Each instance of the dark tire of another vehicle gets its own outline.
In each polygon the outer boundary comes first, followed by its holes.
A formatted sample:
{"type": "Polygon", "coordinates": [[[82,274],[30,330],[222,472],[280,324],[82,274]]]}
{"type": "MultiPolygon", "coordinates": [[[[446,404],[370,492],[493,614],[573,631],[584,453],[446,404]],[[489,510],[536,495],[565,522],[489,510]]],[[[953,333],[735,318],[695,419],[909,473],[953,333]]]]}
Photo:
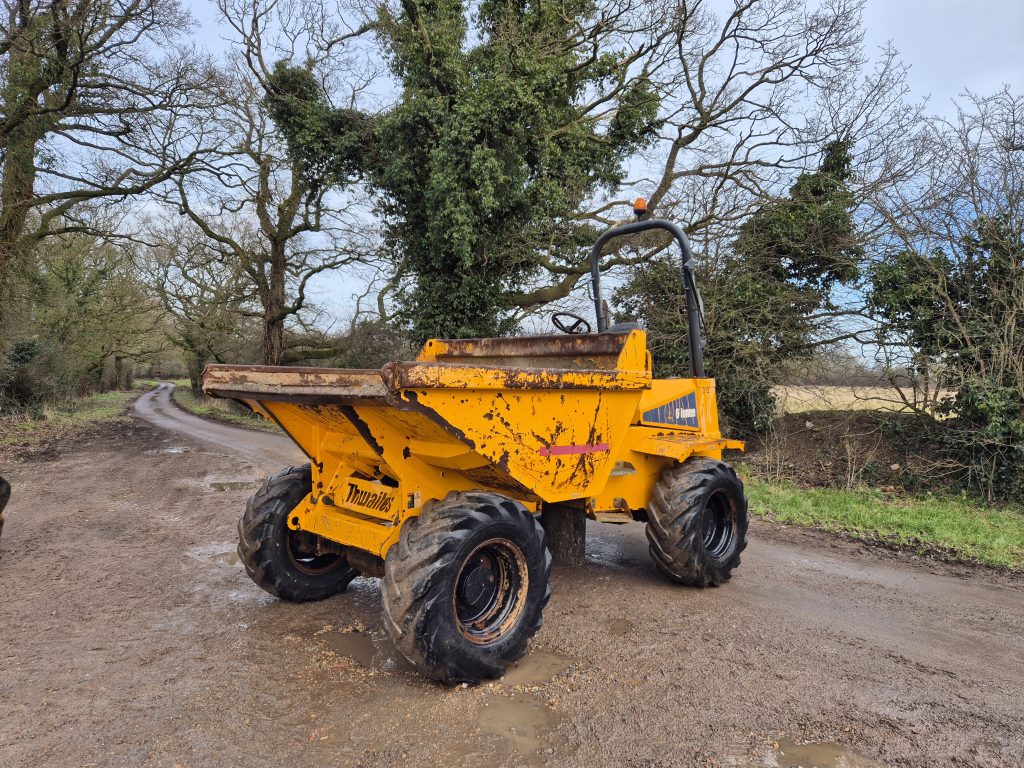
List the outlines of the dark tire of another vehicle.
{"type": "Polygon", "coordinates": [[[0,478],[0,538],[2,538],[2,534],[4,522],[3,512],[10,498],[11,492],[11,487],[8,481],[1,477],[0,478]]]}
{"type": "Polygon", "coordinates": [[[344,591],[358,572],[349,565],[344,555],[325,551],[319,536],[288,528],[288,516],[311,490],[311,471],[309,465],[290,468],[266,480],[261,489],[249,499],[238,526],[239,534],[238,554],[250,578],[260,587],[272,595],[295,603],[320,600],[344,591]]]}
{"type": "Polygon", "coordinates": [[[398,541],[386,555],[383,595],[385,626],[396,647],[424,675],[445,683],[470,682],[502,676],[508,665],[524,656],[530,639],[542,626],[542,612],[550,596],[551,556],[546,545],[545,534],[535,516],[517,501],[495,494],[482,492],[459,492],[427,504],[420,515],[405,522],[398,541]]]}
{"type": "Polygon", "coordinates": [[[718,586],[729,579],[740,562],[740,556],[747,544],[748,506],[742,483],[732,468],[724,462],[705,458],[695,458],[665,470],[655,487],[648,509],[647,535],[653,560],[660,571],[676,582],[699,587],[718,586]]]}

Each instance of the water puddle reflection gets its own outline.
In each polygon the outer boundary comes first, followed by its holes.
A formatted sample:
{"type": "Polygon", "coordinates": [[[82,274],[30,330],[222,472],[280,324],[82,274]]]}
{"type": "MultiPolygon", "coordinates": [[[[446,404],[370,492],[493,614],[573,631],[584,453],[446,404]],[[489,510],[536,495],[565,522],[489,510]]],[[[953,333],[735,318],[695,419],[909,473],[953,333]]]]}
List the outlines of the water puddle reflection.
{"type": "Polygon", "coordinates": [[[216,562],[223,563],[232,567],[239,566],[241,562],[236,550],[230,550],[232,551],[221,552],[211,555],[210,559],[216,562]]]}
{"type": "Polygon", "coordinates": [[[883,764],[850,747],[834,742],[818,742],[801,744],[794,740],[780,740],[775,757],[777,768],[883,768],[883,764]]]}
{"type": "Polygon", "coordinates": [[[413,671],[412,666],[393,645],[384,633],[358,630],[330,631],[322,636],[328,647],[338,656],[350,658],[364,668],[392,673],[413,671]]]}
{"type": "Polygon", "coordinates": [[[622,637],[628,634],[634,627],[633,621],[623,618],[619,618],[612,622],[609,628],[610,635],[614,637],[622,637]]]}
{"type": "Polygon", "coordinates": [[[535,697],[527,695],[511,696],[486,693],[479,712],[478,721],[481,732],[499,737],[507,748],[525,756],[538,754],[549,755],[555,752],[553,733],[560,721],[559,713],[535,697]]]}
{"type": "Polygon", "coordinates": [[[547,682],[556,676],[568,670],[573,662],[572,658],[555,652],[543,650],[537,650],[531,652],[516,664],[509,667],[498,683],[507,686],[534,686],[547,682]]]}
{"type": "Polygon", "coordinates": [[[234,480],[230,481],[213,481],[206,484],[213,490],[223,492],[236,490],[255,489],[260,485],[259,481],[251,480],[234,480]]]}

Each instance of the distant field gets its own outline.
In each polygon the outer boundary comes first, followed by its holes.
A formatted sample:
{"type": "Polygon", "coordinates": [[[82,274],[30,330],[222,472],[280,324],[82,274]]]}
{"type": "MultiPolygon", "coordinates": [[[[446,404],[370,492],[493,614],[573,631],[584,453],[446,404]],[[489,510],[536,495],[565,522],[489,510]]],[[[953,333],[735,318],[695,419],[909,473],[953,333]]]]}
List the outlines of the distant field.
{"type": "MultiPolygon", "coordinates": [[[[906,407],[897,388],[877,386],[783,385],[773,388],[780,410],[785,413],[797,413],[818,410],[900,410],[906,407]]],[[[905,390],[906,397],[912,400],[912,392],[905,390]]]]}

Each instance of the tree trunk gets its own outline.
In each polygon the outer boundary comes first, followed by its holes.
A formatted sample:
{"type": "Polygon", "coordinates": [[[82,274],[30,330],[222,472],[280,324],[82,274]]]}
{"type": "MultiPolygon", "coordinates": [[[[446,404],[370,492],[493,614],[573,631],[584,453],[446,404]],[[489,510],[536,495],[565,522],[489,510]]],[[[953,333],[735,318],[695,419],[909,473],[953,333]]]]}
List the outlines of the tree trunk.
{"type": "Polygon", "coordinates": [[[28,130],[16,129],[3,144],[3,181],[0,187],[0,275],[6,273],[19,259],[25,245],[25,230],[33,194],[36,175],[35,158],[35,140],[28,130]]]}
{"type": "Polygon", "coordinates": [[[188,358],[188,372],[191,389],[195,392],[201,391],[201,376],[203,368],[203,362],[199,354],[193,352],[188,358]]]}
{"type": "Polygon", "coordinates": [[[286,276],[285,269],[286,258],[283,243],[274,242],[271,249],[270,262],[269,289],[265,300],[264,315],[263,360],[265,365],[281,365],[284,357],[285,301],[286,276]]]}
{"type": "Polygon", "coordinates": [[[119,391],[124,389],[123,383],[124,379],[124,359],[122,356],[114,354],[114,388],[119,391]]]}
{"type": "Polygon", "coordinates": [[[56,121],[53,115],[33,115],[39,97],[49,80],[42,70],[44,59],[33,47],[23,42],[11,47],[0,98],[5,106],[3,121],[5,131],[0,140],[0,155],[2,159],[2,185],[0,189],[0,275],[4,274],[23,253],[26,243],[25,231],[34,198],[34,188],[37,172],[35,164],[36,149],[56,121]]]}
{"type": "Polygon", "coordinates": [[[264,322],[263,353],[263,364],[268,365],[281,365],[284,357],[284,319],[275,313],[269,313],[264,322]]]}

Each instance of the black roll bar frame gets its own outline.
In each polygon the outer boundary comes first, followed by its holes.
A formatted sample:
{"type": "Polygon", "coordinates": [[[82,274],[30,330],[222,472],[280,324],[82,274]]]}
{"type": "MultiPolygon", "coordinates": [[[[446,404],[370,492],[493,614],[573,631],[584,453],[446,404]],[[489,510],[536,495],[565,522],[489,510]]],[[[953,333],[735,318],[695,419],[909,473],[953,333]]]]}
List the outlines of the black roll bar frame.
{"type": "Polygon", "coordinates": [[[625,224],[609,229],[598,238],[590,253],[590,263],[598,333],[605,332],[609,327],[609,320],[601,292],[599,260],[604,247],[611,239],[660,228],[671,233],[680,247],[682,258],[681,268],[685,292],[688,328],[688,345],[692,378],[705,378],[701,333],[701,318],[700,305],[693,273],[693,254],[687,236],[678,225],[663,219],[650,219],[625,224]]]}

